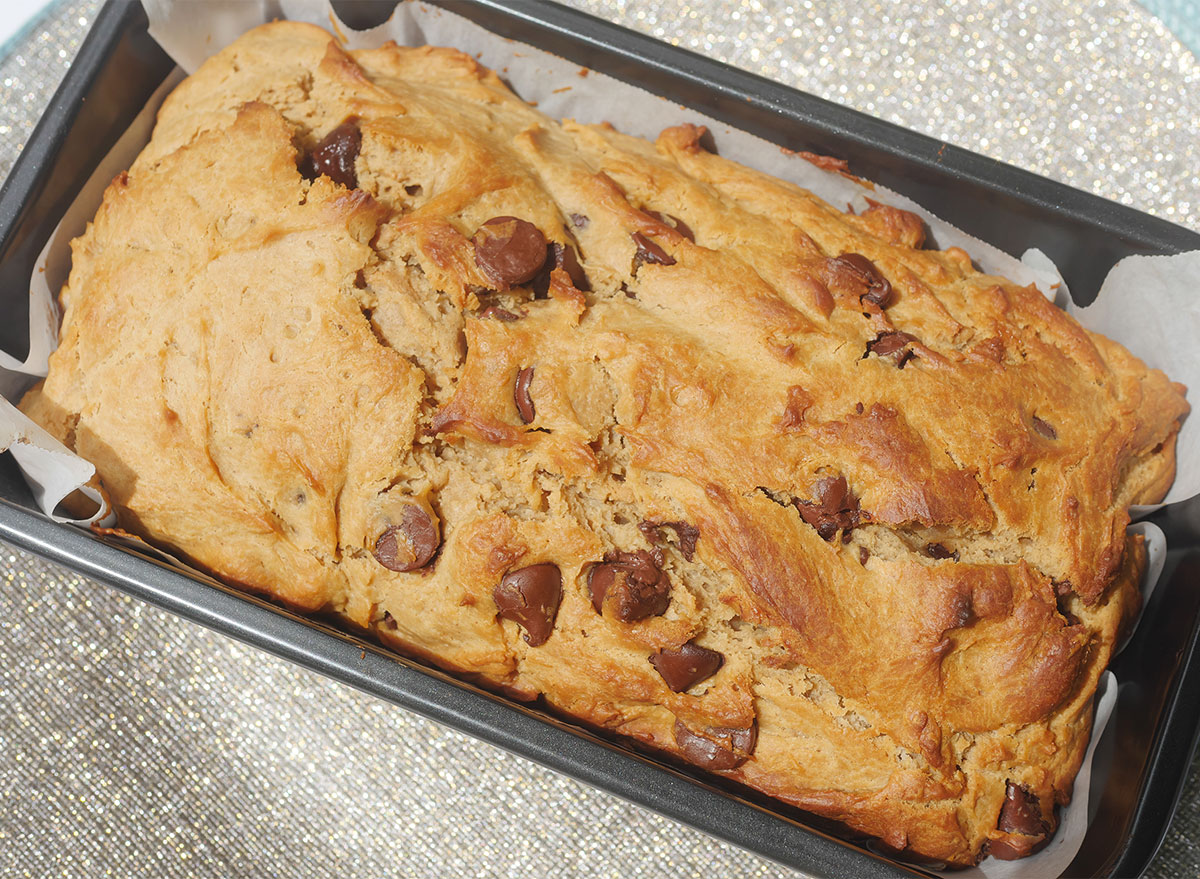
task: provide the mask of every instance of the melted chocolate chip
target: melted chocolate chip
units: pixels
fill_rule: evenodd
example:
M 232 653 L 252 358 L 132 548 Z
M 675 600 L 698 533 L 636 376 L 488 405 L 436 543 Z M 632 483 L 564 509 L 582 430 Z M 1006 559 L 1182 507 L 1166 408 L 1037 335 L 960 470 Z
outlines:
M 608 563 L 594 565 L 589 572 L 587 580 L 593 606 L 598 613 L 602 612 L 603 602 L 609 590 L 617 580 L 620 568 L 616 565 Z
M 876 338 L 867 344 L 866 354 L 875 353 L 878 357 L 895 356 L 897 368 L 902 368 L 908 360 L 915 356 L 914 352 L 908 347 L 910 343 L 917 341 L 916 337 L 909 334 L 897 331 L 883 331 Z
M 514 400 L 521 420 L 526 424 L 532 423 L 536 416 L 536 409 L 530 393 L 530 386 L 534 372 L 534 367 L 525 367 L 518 372 L 514 387 Z
M 668 254 L 660 246 L 640 232 L 634 232 L 631 237 L 637 246 L 637 250 L 634 257 L 633 272 L 636 273 L 637 268 L 644 263 L 651 263 L 666 266 L 674 265 L 677 261 Z
M 1023 786 L 1007 781 L 1006 786 L 1006 795 L 997 823 L 997 830 L 1012 835 L 1007 839 L 991 841 L 989 851 L 995 857 L 1008 860 L 1024 857 L 1040 848 L 1048 840 L 1052 827 L 1042 816 L 1037 796 Z
M 878 356 L 887 356 L 893 354 L 902 349 L 916 338 L 909 334 L 897 331 L 883 331 L 876 338 L 868 344 L 868 350 Z
M 397 629 L 397 624 L 394 618 L 389 612 L 385 611 L 382 620 L 382 624 L 386 629 L 393 630 Z
M 551 244 L 553 262 L 556 267 L 564 269 L 567 273 L 576 289 L 586 292 L 591 290 L 590 283 L 578 259 L 578 255 L 573 247 L 557 243 Z
M 638 550 L 633 552 L 618 552 L 607 554 L 603 563 L 593 566 L 588 576 L 593 606 L 600 613 L 606 602 L 614 618 L 627 624 L 663 614 L 670 603 L 670 582 L 661 568 L 663 562 L 661 551 Z
M 563 269 L 567 274 L 573 286 L 578 290 L 586 292 L 591 290 L 590 283 L 580 263 L 576 252 L 573 247 L 552 241 L 547 247 L 547 254 L 544 266 L 531 283 L 535 293 L 535 298 L 546 298 L 550 287 L 551 275 L 554 269 Z
M 722 654 L 689 641 L 675 649 L 662 649 L 651 655 L 649 660 L 672 691 L 683 692 L 715 674 L 722 667 L 724 660 Z
M 692 561 L 695 553 L 700 533 L 698 528 L 684 521 L 661 522 L 648 520 L 639 523 L 638 528 L 648 541 L 655 543 L 659 543 L 663 541 L 661 530 L 667 528 L 675 531 L 681 553 L 688 562 Z
M 745 762 L 753 754 L 756 747 L 758 731 L 756 722 L 748 728 L 709 727 L 702 733 L 695 733 L 677 720 L 673 731 L 681 756 L 690 762 L 706 770 L 724 771 L 733 769 Z
M 577 213 L 571 213 L 569 216 L 572 224 L 575 228 L 582 229 L 588 225 L 589 221 L 588 216 Z
M 355 162 L 361 148 L 362 135 L 356 117 L 349 117 L 323 137 L 309 155 L 303 158 L 299 164 L 299 169 L 302 175 L 309 179 L 314 179 L 323 174 L 335 182 L 350 189 L 356 188 L 357 182 Z
M 498 306 L 492 305 L 484 309 L 479 316 L 482 319 L 493 319 L 505 322 L 512 322 L 520 319 L 520 315 L 514 313 Z
M 1047 422 L 1036 416 L 1032 416 L 1031 420 L 1034 430 L 1042 436 L 1047 439 L 1053 440 L 1057 439 L 1057 433 L 1054 427 Z
M 475 249 L 475 262 L 488 278 L 503 289 L 513 285 L 524 284 L 533 279 L 542 268 L 547 258 L 547 242 L 541 231 L 528 221 L 509 216 L 499 216 L 486 221 L 476 232 L 473 238 Z
M 515 622 L 525 629 L 524 640 L 533 647 L 543 645 L 550 637 L 561 598 L 562 586 L 561 573 L 557 565 L 550 563 L 541 563 L 507 573 L 493 591 L 493 597 L 502 618 Z
M 1026 835 L 1037 835 L 1046 833 L 1049 829 L 1041 814 L 1038 797 L 1023 786 L 1007 781 L 1005 799 L 996 828 L 1007 833 L 1020 833 Z
M 1005 838 L 989 840 L 985 846 L 984 853 L 1001 860 L 1020 860 L 1034 853 L 1046 844 L 1049 838 L 1027 837 L 1018 835 Z
M 869 518 L 859 507 L 858 499 L 851 494 L 844 476 L 822 478 L 813 486 L 814 501 L 792 500 L 802 519 L 817 530 L 822 539 L 830 542 L 838 531 L 843 531 L 843 541 L 848 537 L 850 531 Z
M 685 238 L 694 243 L 696 239 L 691 228 L 682 220 L 672 215 L 650 210 L 645 210 L 644 213 L 656 219 L 665 225 L 671 226 L 681 235 Z
M 889 282 L 870 259 L 858 253 L 846 253 L 832 261 L 837 264 L 835 271 L 839 270 L 855 282 L 865 287 L 867 291 L 860 296 L 860 301 L 870 302 L 882 310 L 894 302 L 894 291 Z
M 860 546 L 859 549 L 859 560 L 861 565 L 865 566 L 870 557 L 870 552 L 866 547 Z
M 695 234 L 688 224 L 679 218 L 672 215 L 666 215 L 675 227 L 676 231 L 691 242 L 695 243 Z
M 850 508 L 850 494 L 847 481 L 843 475 L 836 477 L 825 477 L 817 481 L 815 488 L 815 493 L 823 506 L 831 512 Z
M 812 395 L 800 385 L 792 385 L 787 388 L 787 398 L 783 413 L 778 423 L 779 430 L 786 431 L 803 430 L 805 426 L 805 416 L 814 403 Z
M 950 550 L 940 543 L 931 542 L 925 546 L 925 553 L 932 558 L 942 560 L 951 558 L 955 561 L 959 561 L 959 552 Z
M 381 565 L 396 572 L 408 572 L 424 567 L 432 560 L 441 543 L 440 530 L 436 522 L 423 507 L 415 503 L 407 503 L 404 508 L 400 523 L 388 526 L 377 539 L 372 554 Z

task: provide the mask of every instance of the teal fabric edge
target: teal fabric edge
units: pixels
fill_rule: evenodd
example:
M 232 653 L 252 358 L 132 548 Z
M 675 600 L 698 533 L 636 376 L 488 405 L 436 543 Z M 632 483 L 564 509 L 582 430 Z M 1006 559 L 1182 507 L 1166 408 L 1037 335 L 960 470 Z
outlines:
M 1200 0 L 1137 0 L 1143 7 L 1162 21 L 1165 26 L 1196 56 L 1200 59 Z

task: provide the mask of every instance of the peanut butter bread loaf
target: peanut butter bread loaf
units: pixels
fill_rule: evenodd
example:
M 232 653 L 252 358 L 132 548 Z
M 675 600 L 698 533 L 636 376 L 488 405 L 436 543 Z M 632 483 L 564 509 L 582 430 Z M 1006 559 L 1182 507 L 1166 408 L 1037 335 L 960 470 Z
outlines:
M 282 21 L 253 30 L 210 60 L 168 98 L 146 151 L 110 185 L 96 219 L 74 244 L 60 345 L 47 378 L 22 404 L 29 414 L 94 464 L 125 528 L 227 580 L 305 610 L 333 612 L 394 647 L 523 700 L 542 695 L 554 709 L 878 838 L 892 850 L 960 865 L 1033 852 L 1052 835 L 1088 742 L 1096 682 L 1138 605 L 1144 546 L 1126 533 L 1128 505 L 1158 500 L 1170 485 L 1184 389 L 1054 308 L 1040 293 L 975 271 L 965 252 L 924 250 L 922 221 L 887 205 L 847 215 L 803 190 L 706 152 L 698 127 L 668 128 L 654 143 L 541 115 L 470 58 L 452 49 L 393 47 L 346 53 L 320 28 Z

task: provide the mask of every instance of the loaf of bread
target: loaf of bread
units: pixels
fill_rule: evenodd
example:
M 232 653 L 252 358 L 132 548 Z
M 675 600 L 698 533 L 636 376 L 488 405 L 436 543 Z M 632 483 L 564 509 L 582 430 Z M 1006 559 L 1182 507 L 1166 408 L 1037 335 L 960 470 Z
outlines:
M 655 143 L 542 115 L 469 57 L 451 49 L 387 47 L 347 53 L 321 28 L 281 21 L 253 30 L 211 59 L 167 99 L 145 152 L 109 186 L 95 220 L 74 244 L 60 343 L 47 379 L 22 402 L 26 411 L 94 465 L 125 529 L 230 582 L 304 610 L 332 613 L 399 650 L 522 700 L 542 696 L 553 711 L 833 820 L 895 852 L 960 865 L 1030 854 L 1052 835 L 1087 746 L 1097 681 L 1138 605 L 1143 542 L 1126 534 L 1129 504 L 1158 501 L 1171 483 L 1184 389 L 1054 308 L 1039 292 L 976 271 L 964 251 L 923 249 L 924 225 L 915 215 L 877 203 L 858 216 L 704 149 L 702 128 L 671 127 Z

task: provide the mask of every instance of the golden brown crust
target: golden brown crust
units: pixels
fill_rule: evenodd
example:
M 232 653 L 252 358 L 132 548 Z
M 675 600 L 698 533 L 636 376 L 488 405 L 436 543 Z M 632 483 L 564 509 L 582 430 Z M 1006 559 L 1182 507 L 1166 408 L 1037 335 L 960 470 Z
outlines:
M 967 865 L 989 851 L 1022 851 L 1067 799 L 1089 735 L 1092 695 L 1121 628 L 1135 612 L 1144 551 L 1125 531 L 1128 504 L 1160 498 L 1170 483 L 1183 390 L 1112 342 L 1086 332 L 1037 293 L 976 272 L 962 251 L 922 251 L 923 225 L 912 215 L 877 203 L 859 216 L 842 214 L 807 192 L 705 152 L 698 127 L 668 128 L 653 145 L 610 129 L 550 121 L 512 96 L 495 75 L 454 50 L 392 47 L 346 54 L 318 28 L 282 22 L 258 28 L 209 61 L 164 104 L 151 145 L 109 189 L 95 221 L 74 246 L 62 340 L 45 384 L 25 400 L 26 411 L 96 465 L 126 527 L 227 579 L 305 609 L 334 611 L 399 648 L 524 699 L 542 694 L 558 710 L 707 767 L 910 852 Z M 297 166 L 336 169 L 336 129 L 350 119 L 350 188 Z

